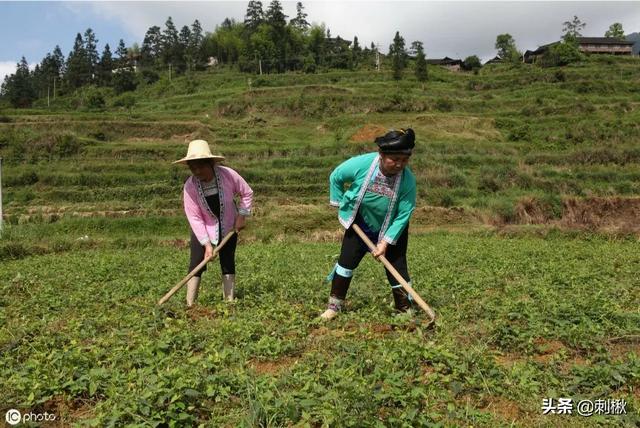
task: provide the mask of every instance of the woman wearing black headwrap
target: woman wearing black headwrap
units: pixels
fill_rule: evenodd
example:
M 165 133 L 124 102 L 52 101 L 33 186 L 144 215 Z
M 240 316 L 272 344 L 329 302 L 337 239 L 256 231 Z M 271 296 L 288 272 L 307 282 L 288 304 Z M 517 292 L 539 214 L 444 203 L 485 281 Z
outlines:
M 340 164 L 330 175 L 330 204 L 338 208 L 338 215 L 340 222 L 346 230 L 343 240 L 339 260 L 329 278 L 333 282 L 327 310 L 321 315 L 322 319 L 329 320 L 335 317 L 341 309 L 354 271 L 368 250 L 351 226 L 357 223 L 377 246 L 372 256 L 377 257 L 384 255 L 408 283 L 410 280 L 407 267 L 406 256 L 408 240 L 408 224 L 416 203 L 416 183 L 414 175 L 407 166 L 415 143 L 415 135 L 412 129 L 391 131 L 375 140 L 378 147 L 378 153 L 370 153 L 354 157 Z M 405 313 L 410 307 L 410 302 L 407 294 L 387 270 L 387 277 L 391 285 L 396 308 Z M 347 183 L 351 183 L 349 189 L 345 191 L 343 186 Z

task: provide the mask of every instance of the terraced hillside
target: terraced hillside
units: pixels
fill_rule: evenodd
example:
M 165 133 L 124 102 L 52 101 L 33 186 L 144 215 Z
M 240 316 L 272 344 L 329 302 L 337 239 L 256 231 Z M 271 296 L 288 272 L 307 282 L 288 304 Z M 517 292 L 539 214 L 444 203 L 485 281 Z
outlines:
M 410 79 L 394 82 L 387 73 L 346 72 L 311 75 L 271 75 L 259 77 L 227 72 L 201 73 L 141 88 L 135 93 L 136 105 L 129 111 L 115 106 L 95 112 L 86 107 L 86 93 L 57 99 L 51 108 L 3 112 L 0 153 L 5 161 L 3 174 L 5 217 L 9 224 L 29 224 L 29 228 L 15 227 L 16 233 L 56 234 L 57 230 L 70 228 L 99 239 L 118 235 L 118 229 L 142 218 L 153 219 L 167 235 L 183 234 L 184 225 L 180 218 L 180 189 L 187 171 L 170 163 L 184 154 L 187 142 L 195 137 L 209 140 L 254 187 L 257 199 L 254 235 L 262 240 L 293 233 L 306 236 L 335 227 L 331 211 L 325 207 L 328 175 L 333 166 L 353 154 L 374 149 L 372 138 L 390 127 L 412 126 L 420 140 L 411 164 L 419 182 L 419 207 L 413 224 L 427 227 L 440 224 L 455 225 L 552 224 L 563 227 L 606 228 L 625 232 L 637 230 L 640 150 L 640 70 L 637 58 L 595 58 L 586 63 L 560 69 L 542 69 L 534 66 L 510 67 L 501 65 L 485 67 L 478 75 L 455 73 L 432 67 L 429 82 L 424 85 Z M 103 216 L 122 218 L 104 227 Z M 105 93 L 108 107 L 119 99 Z

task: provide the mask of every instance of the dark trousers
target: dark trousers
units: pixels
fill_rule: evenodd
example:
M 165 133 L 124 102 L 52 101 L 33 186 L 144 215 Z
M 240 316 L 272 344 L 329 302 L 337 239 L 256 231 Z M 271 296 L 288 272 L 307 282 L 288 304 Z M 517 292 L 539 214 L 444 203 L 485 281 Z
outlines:
M 235 274 L 235 252 L 237 244 L 237 234 L 234 234 L 220 251 L 218 257 L 220 263 L 222 274 Z M 203 247 L 199 242 L 193 233 L 191 231 L 190 246 L 190 259 L 189 272 L 196 268 L 199 263 L 203 261 L 205 251 Z M 206 264 L 195 276 L 200 277 L 207 268 Z
M 360 238 L 351 226 L 345 233 L 342 243 L 341 251 L 338 262 L 341 267 L 352 270 L 355 270 L 364 256 L 369 251 L 367 246 Z M 408 225 L 399 238 L 395 245 L 388 245 L 385 257 L 400 274 L 406 282 L 410 281 L 407 264 L 406 255 L 408 244 Z M 347 278 L 335 273 L 332 282 L 331 296 L 341 299 L 345 298 L 352 278 Z M 392 288 L 395 302 L 397 309 L 404 311 L 410 307 L 410 304 L 407 293 L 401 288 Z M 377 241 L 377 234 L 372 233 L 360 219 L 355 220 L 366 234 L 371 238 L 374 243 Z M 397 286 L 399 283 L 385 267 L 387 278 L 391 286 Z

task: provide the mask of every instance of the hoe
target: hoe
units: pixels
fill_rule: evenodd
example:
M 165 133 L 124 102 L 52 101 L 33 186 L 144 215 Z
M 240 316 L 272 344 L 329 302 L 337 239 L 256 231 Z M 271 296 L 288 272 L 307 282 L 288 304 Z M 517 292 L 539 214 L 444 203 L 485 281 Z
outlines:
M 197 266 L 185 277 L 179 282 L 157 302 L 158 306 L 162 305 L 164 303 L 168 300 L 190 279 L 204 266 L 211 260 L 217 256 L 219 252 L 232 236 L 237 233 L 237 230 L 232 230 L 227 234 L 219 244 L 213 251 L 211 256 L 202 260 L 202 262 Z
M 380 256 L 377 260 L 381 261 L 386 268 L 410 295 L 413 299 L 426 313 L 430 317 L 429 325 L 435 322 L 435 313 L 433 310 L 417 293 L 404 279 L 399 273 L 384 256 Z M 358 225 L 353 224 L 352 227 L 369 248 L 371 251 L 375 251 L 376 247 Z

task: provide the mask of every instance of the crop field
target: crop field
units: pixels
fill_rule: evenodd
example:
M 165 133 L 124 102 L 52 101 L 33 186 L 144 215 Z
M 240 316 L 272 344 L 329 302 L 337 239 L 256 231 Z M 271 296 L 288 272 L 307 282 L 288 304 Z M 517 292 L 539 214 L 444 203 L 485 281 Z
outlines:
M 117 96 L 105 90 L 106 108 L 91 110 L 82 91 L 24 110 L 0 109 L 0 147 L 4 225 L 0 239 L 0 415 L 9 409 L 56 414 L 55 426 L 305 426 L 579 427 L 640 426 L 640 63 L 637 58 L 602 58 L 559 68 L 493 65 L 473 75 L 431 67 L 426 85 L 409 76 L 397 83 L 388 72 L 361 71 L 253 76 L 222 69 L 161 81 L 134 91 L 135 105 L 129 111 L 117 106 Z M 414 322 L 395 313 L 383 268 L 368 256 L 357 269 L 344 313 L 328 324 L 318 321 L 330 291 L 324 280 L 338 257 L 341 234 L 335 211 L 328 206 L 328 176 L 332 169 L 350 156 L 374 150 L 373 138 L 390 128 L 409 126 L 417 132 L 417 148 L 410 165 L 418 180 L 418 206 L 411 220 L 408 260 L 414 288 L 439 315 L 433 328 L 420 313 Z M 196 307 L 186 310 L 183 289 L 161 308 L 155 302 L 187 273 L 189 228 L 181 207 L 181 191 L 188 169 L 170 163 L 184 156 L 189 140 L 204 137 L 247 181 L 255 192 L 255 211 L 241 235 L 237 255 L 239 298 L 233 304 L 221 302 L 218 262 L 211 263 Z M 624 400 L 626 414 L 582 416 L 575 409 L 580 400 Z M 573 414 L 544 414 L 544 399 L 573 399 Z
M 345 314 L 326 326 L 316 320 L 326 301 L 329 286 L 322 282 L 338 250 L 338 243 L 243 244 L 238 251 L 240 300 L 231 305 L 221 302 L 217 267 L 204 274 L 205 287 L 198 307 L 185 311 L 181 292 L 160 309 L 154 303 L 184 271 L 189 251 L 171 248 L 100 250 L 33 257 L 5 263 L 0 270 L 2 289 L 3 401 L 58 414 L 64 421 L 97 426 L 156 425 L 172 421 L 177 425 L 314 426 L 511 426 L 633 426 L 640 421 L 639 358 L 633 336 L 638 333 L 640 296 L 637 276 L 640 260 L 636 241 L 573 237 L 500 237 L 482 234 L 434 233 L 410 239 L 409 263 L 416 288 L 440 315 L 435 329 L 422 328 L 424 316 L 413 329 L 393 315 L 391 295 L 381 266 L 368 258 L 357 272 Z M 626 399 L 627 416 L 541 415 L 542 398 Z

